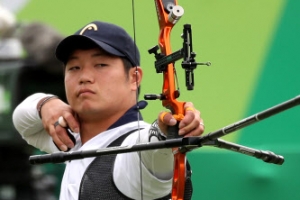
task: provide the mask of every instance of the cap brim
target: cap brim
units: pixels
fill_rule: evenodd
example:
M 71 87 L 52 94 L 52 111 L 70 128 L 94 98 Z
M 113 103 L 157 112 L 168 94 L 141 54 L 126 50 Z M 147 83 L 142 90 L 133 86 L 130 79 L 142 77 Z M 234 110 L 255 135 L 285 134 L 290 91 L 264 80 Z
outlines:
M 123 57 L 125 56 L 123 53 L 109 45 L 101 41 L 95 40 L 86 36 L 80 35 L 72 35 L 67 37 L 58 44 L 55 54 L 57 59 L 64 63 L 66 63 L 71 53 L 76 49 L 80 48 L 81 44 L 88 42 L 93 42 L 97 46 L 110 54 L 117 56 Z

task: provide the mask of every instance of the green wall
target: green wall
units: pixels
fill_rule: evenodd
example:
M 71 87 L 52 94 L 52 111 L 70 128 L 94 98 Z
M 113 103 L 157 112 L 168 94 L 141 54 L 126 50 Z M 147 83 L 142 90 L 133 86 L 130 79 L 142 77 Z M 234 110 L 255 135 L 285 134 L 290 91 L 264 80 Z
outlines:
M 197 54 L 197 62 L 212 61 L 212 67 L 199 66 L 195 71 L 195 91 L 186 91 L 184 84 L 183 72 L 179 62 L 177 68 L 181 90 L 180 100 L 191 101 L 200 109 L 206 125 L 206 133 L 219 129 L 227 125 L 268 108 L 298 95 L 299 89 L 300 59 L 298 55 L 300 51 L 300 38 L 299 18 L 300 0 L 251 0 L 246 1 L 236 0 L 179 0 L 179 4 L 185 9 L 185 14 L 172 32 L 172 47 L 174 51 L 181 48 L 182 41 L 180 37 L 183 24 L 188 23 L 192 24 L 194 49 Z M 286 161 L 282 166 L 272 165 L 248 156 L 208 147 L 204 147 L 189 154 L 193 170 L 194 194 L 194 199 L 221 199 L 225 200 L 248 199 L 264 200 L 269 199 L 279 200 L 284 199 L 300 199 L 300 193 L 297 189 L 300 185 L 298 169 L 300 165 L 299 133 L 300 128 L 299 117 L 299 108 L 295 108 L 279 115 L 253 125 L 222 138 L 236 143 L 263 150 L 269 150 L 284 156 Z M 135 27 L 132 19 L 133 13 L 131 1 L 127 0 L 112 0 L 108 1 L 98 0 L 73 1 L 69 0 L 31 0 L 23 10 L 18 13 L 18 19 L 24 22 L 42 21 L 51 25 L 65 35 L 73 33 L 80 27 L 94 20 L 108 21 L 122 26 L 132 35 L 136 35 L 135 40 L 141 51 L 142 67 L 145 73 L 143 82 L 142 93 L 160 93 L 162 79 L 161 74 L 155 73 L 153 56 L 148 54 L 147 50 L 157 44 L 158 31 L 157 18 L 153 0 L 146 0 L 134 1 Z M 161 109 L 161 101 L 150 101 L 147 109 L 143 111 L 145 119 L 150 122 L 154 120 Z

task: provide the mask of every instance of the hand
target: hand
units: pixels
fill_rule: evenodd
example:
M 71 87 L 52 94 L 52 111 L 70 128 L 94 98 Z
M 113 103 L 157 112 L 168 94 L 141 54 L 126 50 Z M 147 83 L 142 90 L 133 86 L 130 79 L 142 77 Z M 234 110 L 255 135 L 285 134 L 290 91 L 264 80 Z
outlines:
M 204 131 L 204 125 L 203 120 L 200 115 L 200 111 L 196 110 L 191 102 L 186 102 L 184 106 L 185 111 L 185 115 L 183 119 L 180 121 L 179 126 L 179 132 L 178 134 L 185 137 L 190 136 L 200 136 Z M 176 125 L 177 122 L 170 112 L 166 113 L 167 112 L 161 112 L 158 117 L 158 125 L 161 131 L 166 135 L 167 135 L 167 127 Z M 163 119 L 160 118 L 163 116 Z
M 60 125 L 54 126 L 55 122 L 57 122 L 59 117 L 62 116 L 66 122 L 67 125 L 73 132 L 78 133 L 80 133 L 78 120 L 76 119 L 75 115 L 70 106 L 59 99 L 51 99 L 50 101 L 46 102 L 43 106 L 41 110 L 42 122 L 45 129 L 49 134 L 52 138 L 56 146 L 60 148 L 60 150 L 65 151 L 69 148 L 71 148 L 75 145 L 68 135 L 66 128 L 65 128 Z

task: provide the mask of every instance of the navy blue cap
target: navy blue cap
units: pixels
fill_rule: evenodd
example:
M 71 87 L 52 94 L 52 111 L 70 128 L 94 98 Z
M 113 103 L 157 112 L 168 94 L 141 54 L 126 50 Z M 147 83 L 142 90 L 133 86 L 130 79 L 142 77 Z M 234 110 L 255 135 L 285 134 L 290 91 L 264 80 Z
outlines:
M 58 45 L 56 49 L 56 58 L 64 63 L 66 63 L 71 53 L 81 45 L 79 44 L 87 43 L 91 42 L 105 51 L 113 55 L 127 58 L 133 66 L 140 66 L 140 56 L 139 51 L 135 43 L 127 32 L 122 28 L 113 24 L 97 21 L 95 21 L 88 24 L 79 30 L 74 34 L 67 37 L 61 41 Z

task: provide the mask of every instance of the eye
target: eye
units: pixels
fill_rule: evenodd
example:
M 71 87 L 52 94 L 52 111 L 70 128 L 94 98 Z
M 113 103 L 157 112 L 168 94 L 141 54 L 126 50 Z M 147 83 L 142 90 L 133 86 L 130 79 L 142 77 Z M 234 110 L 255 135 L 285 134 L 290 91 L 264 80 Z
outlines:
M 95 63 L 95 67 L 105 67 L 109 65 L 107 64 L 101 63 L 97 63 L 96 65 Z
M 74 71 L 80 69 L 80 67 L 78 66 L 71 66 L 73 67 L 69 67 L 68 70 L 69 71 Z

